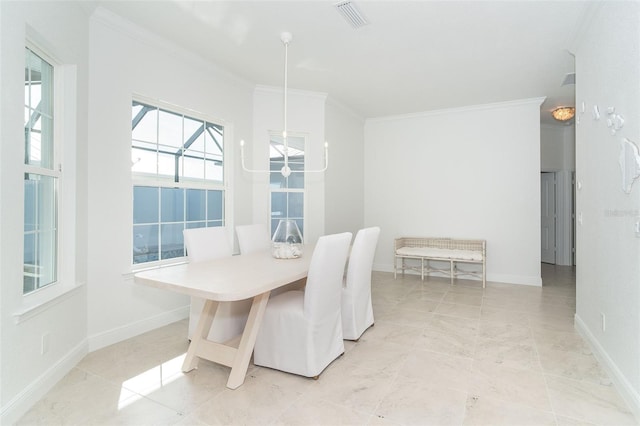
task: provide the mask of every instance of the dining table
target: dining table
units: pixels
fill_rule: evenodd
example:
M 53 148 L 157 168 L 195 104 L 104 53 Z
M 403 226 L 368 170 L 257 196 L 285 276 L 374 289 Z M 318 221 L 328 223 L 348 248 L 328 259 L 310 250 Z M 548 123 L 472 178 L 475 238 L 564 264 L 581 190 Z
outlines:
M 189 372 L 198 366 L 199 359 L 205 359 L 231 368 L 227 383 L 228 388 L 235 389 L 243 384 L 261 323 L 271 291 L 305 278 L 308 272 L 314 245 L 304 245 L 301 257 L 289 259 L 279 259 L 274 257 L 270 249 L 261 251 L 194 263 L 185 263 L 141 271 L 134 274 L 134 282 L 137 283 L 205 299 L 205 303 L 197 325 L 188 348 L 182 368 L 183 372 Z M 216 342 L 207 339 L 219 304 L 237 301 L 252 299 L 250 311 L 242 334 L 226 342 Z

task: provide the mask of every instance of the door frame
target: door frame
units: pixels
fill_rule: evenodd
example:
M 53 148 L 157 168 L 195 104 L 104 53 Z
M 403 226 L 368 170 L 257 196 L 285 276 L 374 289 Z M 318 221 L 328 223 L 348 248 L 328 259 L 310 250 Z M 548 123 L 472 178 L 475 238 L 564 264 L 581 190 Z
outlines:
M 555 232 L 556 246 L 556 265 L 573 266 L 575 263 L 574 257 L 575 249 L 575 242 L 574 235 L 575 231 L 574 180 L 574 172 L 567 170 L 544 170 L 540 173 L 550 172 L 555 174 L 556 190 L 555 189 L 556 199 L 556 228 Z

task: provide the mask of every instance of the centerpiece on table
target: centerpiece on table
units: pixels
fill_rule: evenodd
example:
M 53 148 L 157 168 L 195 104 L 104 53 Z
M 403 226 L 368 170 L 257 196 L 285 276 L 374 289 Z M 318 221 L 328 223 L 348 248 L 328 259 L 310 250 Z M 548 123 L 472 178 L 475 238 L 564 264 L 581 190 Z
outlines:
M 274 258 L 283 259 L 293 259 L 301 257 L 303 252 L 303 242 L 302 235 L 295 220 L 288 219 L 280 220 L 272 239 L 272 254 Z

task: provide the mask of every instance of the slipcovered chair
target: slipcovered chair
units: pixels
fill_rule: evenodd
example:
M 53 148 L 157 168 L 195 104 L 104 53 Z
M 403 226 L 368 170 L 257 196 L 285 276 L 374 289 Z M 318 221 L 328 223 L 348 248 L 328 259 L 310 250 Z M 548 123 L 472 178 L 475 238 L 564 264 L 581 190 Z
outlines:
M 246 254 L 263 250 L 268 250 L 271 246 L 271 238 L 266 225 L 262 224 L 252 224 L 250 225 L 242 225 L 236 226 L 236 232 L 238 239 L 240 254 Z
M 342 327 L 344 339 L 349 340 L 358 340 L 367 328 L 373 325 L 374 321 L 371 294 L 371 282 L 372 266 L 380 230 L 377 226 L 359 230 L 356 236 L 349 257 L 345 283 L 342 289 Z
M 330 363 L 344 352 L 344 345 L 342 333 L 340 302 L 343 275 L 352 234 L 348 232 L 320 237 L 312 254 L 305 291 L 288 291 L 269 299 L 254 348 L 254 364 L 308 377 L 317 377 Z
M 236 226 L 236 232 L 238 239 L 240 251 L 240 254 L 248 254 L 263 250 L 269 250 L 271 247 L 271 238 L 267 226 L 262 224 L 253 224 L 249 225 L 242 225 Z M 305 284 L 305 279 L 300 280 L 278 288 L 271 291 L 271 298 L 286 291 L 302 289 Z
M 226 227 L 211 227 L 207 228 L 195 228 L 182 230 L 188 258 L 190 263 L 200 262 L 232 256 L 233 252 L 227 232 Z M 213 341 L 223 343 L 242 333 L 246 323 L 251 304 L 251 300 L 219 303 L 211 329 L 207 339 Z M 203 298 L 191 297 L 188 337 L 190 340 L 196 327 L 205 302 Z

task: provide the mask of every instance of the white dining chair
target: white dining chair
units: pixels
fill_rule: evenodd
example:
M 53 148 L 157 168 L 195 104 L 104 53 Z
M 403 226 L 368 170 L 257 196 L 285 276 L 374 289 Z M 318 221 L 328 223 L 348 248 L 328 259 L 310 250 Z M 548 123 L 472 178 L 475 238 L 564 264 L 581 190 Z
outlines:
M 334 360 L 344 352 L 340 304 L 342 281 L 352 233 L 342 233 L 320 237 L 313 252 L 309 268 L 305 290 L 288 291 L 269 299 L 254 348 L 254 364 L 308 377 L 317 377 Z
M 262 224 L 252 224 L 248 225 L 242 225 L 236 226 L 236 232 L 238 239 L 240 254 L 247 254 L 263 250 L 268 250 L 271 246 L 271 238 L 266 225 Z
M 380 231 L 379 227 L 371 227 L 359 230 L 354 240 L 348 262 L 346 277 L 342 291 L 342 327 L 344 339 L 349 340 L 358 340 L 367 328 L 374 324 L 374 319 L 371 295 L 371 282 L 372 266 Z
M 195 228 L 182 230 L 189 263 L 199 262 L 227 257 L 231 257 L 233 253 L 226 227 L 211 227 L 207 228 Z M 246 323 L 251 304 L 251 300 L 219 303 L 210 332 L 207 339 L 218 342 L 225 342 L 242 333 Z M 188 338 L 191 339 L 198 323 L 204 304 L 204 299 L 196 297 L 191 297 L 188 333 Z

